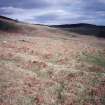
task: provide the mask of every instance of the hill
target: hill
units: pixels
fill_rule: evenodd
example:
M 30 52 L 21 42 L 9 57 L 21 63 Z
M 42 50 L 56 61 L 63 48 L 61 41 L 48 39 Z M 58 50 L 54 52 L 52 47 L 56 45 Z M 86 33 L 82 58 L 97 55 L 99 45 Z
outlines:
M 74 32 L 82 35 L 91 35 L 99 37 L 104 37 L 105 39 L 105 26 L 99 26 L 91 24 L 81 23 L 77 24 L 70 24 L 58 25 L 54 25 L 50 26 L 53 27 L 63 29 L 70 32 Z
M 0 20 L 4 19 L 5 20 L 17 22 L 17 20 L 12 19 L 4 16 L 0 16 Z

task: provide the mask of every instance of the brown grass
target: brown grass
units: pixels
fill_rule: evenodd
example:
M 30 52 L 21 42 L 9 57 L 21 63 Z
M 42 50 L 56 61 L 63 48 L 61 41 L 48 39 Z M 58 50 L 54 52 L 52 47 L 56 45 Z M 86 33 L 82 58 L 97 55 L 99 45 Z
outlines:
M 24 27 L 24 34 L 22 33 L 18 34 L 14 33 L 9 33 L 1 32 L 0 35 L 0 92 L 0 105 L 104 105 L 105 89 L 105 69 L 101 66 L 105 64 L 103 63 L 100 67 L 100 63 L 93 62 L 87 62 L 87 59 L 93 58 L 92 54 L 102 54 L 105 58 L 105 48 L 101 45 L 105 45 L 105 39 L 98 39 L 94 37 L 82 36 L 72 37 L 73 33 L 72 32 L 70 37 L 65 35 L 70 33 L 65 32 L 55 29 L 51 29 L 47 27 L 39 26 L 33 26 L 30 32 L 27 25 L 27 31 Z M 83 55 L 83 52 L 90 55 L 86 57 L 85 61 L 81 59 L 81 55 Z M 102 60 L 103 62 L 103 56 L 102 58 L 96 59 L 97 61 Z

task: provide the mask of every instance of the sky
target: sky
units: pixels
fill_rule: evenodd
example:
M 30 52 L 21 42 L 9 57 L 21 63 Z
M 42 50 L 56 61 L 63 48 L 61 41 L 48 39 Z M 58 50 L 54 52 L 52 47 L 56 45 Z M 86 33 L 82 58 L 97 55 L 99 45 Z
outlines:
M 0 0 L 0 15 L 6 16 L 11 18 L 26 22 L 28 22 L 36 24 L 46 24 L 50 25 L 59 24 L 69 24 L 84 23 L 88 23 L 100 25 L 105 25 L 105 0 Z

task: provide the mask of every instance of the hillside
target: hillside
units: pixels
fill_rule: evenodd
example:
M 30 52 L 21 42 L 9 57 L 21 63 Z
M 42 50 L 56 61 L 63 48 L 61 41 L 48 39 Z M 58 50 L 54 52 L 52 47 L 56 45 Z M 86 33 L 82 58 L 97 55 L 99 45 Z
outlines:
M 0 19 L 0 105 L 105 105 L 105 39 L 96 37 L 89 35 L 88 36 L 66 31 L 56 28 L 46 26 L 42 25 L 34 25 L 17 21 L 12 20 L 7 18 L 3 19 Z M 16 28 L 9 28 L 7 24 L 11 25 L 15 25 Z M 8 28 L 2 28 L 1 29 L 2 25 Z
M 91 24 L 81 23 L 79 24 L 70 24 L 58 25 L 54 25 L 50 26 L 53 27 L 63 29 L 70 32 L 74 32 L 82 35 L 92 35 L 98 37 L 104 37 L 105 39 L 105 26 L 99 26 Z

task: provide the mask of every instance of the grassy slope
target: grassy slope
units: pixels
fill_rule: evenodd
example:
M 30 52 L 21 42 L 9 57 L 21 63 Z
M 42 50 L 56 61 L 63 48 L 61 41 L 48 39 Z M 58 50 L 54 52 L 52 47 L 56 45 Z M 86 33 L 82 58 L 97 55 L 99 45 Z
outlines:
M 28 25 L 24 27 L 24 33 L 7 33 L 1 32 L 0 35 L 0 105 L 105 105 L 105 74 L 104 59 L 102 59 L 95 57 L 95 60 L 90 61 L 90 57 L 94 59 L 94 55 L 100 55 L 105 57 L 105 50 L 104 46 L 105 44 L 105 40 L 87 36 L 81 36 L 71 33 L 64 32 L 56 29 L 45 27 L 47 26 L 40 26 Z

